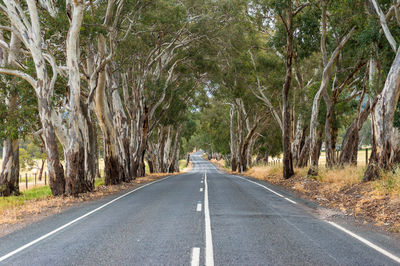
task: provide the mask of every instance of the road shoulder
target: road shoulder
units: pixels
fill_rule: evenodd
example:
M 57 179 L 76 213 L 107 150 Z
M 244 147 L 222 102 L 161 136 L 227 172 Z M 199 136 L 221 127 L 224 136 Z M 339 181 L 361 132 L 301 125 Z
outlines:
M 138 178 L 128 183 L 124 183 L 117 185 L 96 187 L 94 191 L 86 193 L 83 193 L 76 197 L 72 196 L 65 197 L 67 196 L 56 197 L 52 196 L 35 200 L 29 200 L 20 206 L 16 206 L 2 210 L 2 216 L 0 220 L 0 237 L 3 237 L 18 230 L 22 229 L 28 225 L 35 223 L 52 216 L 66 211 L 71 208 L 76 207 L 84 203 L 98 201 L 112 197 L 114 197 L 147 184 L 168 176 L 168 174 L 155 174 L 144 177 Z

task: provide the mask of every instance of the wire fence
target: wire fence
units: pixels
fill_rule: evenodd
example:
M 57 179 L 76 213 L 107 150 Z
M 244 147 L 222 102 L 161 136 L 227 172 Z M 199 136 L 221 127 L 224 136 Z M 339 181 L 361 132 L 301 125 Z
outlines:
M 24 190 L 35 187 L 44 186 L 48 184 L 48 178 L 46 170 L 42 175 L 40 178 L 40 175 L 37 173 L 32 173 L 28 175 L 28 173 L 22 174 L 19 177 L 19 184 L 20 190 Z
M 371 148 L 364 148 L 366 149 L 362 149 L 358 150 L 357 159 L 357 165 L 363 166 L 364 165 L 368 165 L 369 159 L 371 155 Z M 282 165 L 282 158 L 278 158 L 274 157 L 269 159 L 267 165 L 270 166 L 277 166 Z M 320 157 L 319 160 L 319 164 L 321 165 L 325 165 L 326 161 L 326 159 L 325 152 L 322 152 Z M 337 151 L 336 157 L 336 161 L 339 161 L 340 153 L 340 151 Z M 308 164 L 310 163 L 309 161 Z

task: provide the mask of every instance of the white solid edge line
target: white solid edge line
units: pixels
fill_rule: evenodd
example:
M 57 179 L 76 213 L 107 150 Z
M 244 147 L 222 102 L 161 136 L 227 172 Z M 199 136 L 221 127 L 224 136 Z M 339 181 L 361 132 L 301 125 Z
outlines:
M 235 177 L 242 179 L 259 186 L 263 188 L 280 197 L 283 198 L 288 201 L 294 204 L 296 204 L 298 203 L 294 201 L 286 197 L 285 197 L 281 194 L 263 185 L 248 179 L 238 176 L 235 175 Z
M 197 203 L 197 209 L 196 207 L 197 212 L 201 212 L 202 208 L 202 204 L 201 203 Z
M 19 248 L 0 257 L 0 262 L 1 262 L 20 252 L 29 247 L 41 241 L 62 230 L 73 224 L 94 213 L 113 203 L 122 198 L 136 191 L 155 183 L 160 182 L 170 177 L 170 176 L 163 178 L 144 185 L 140 187 L 126 193 L 112 200 L 81 216 L 46 234 L 24 245 Z
M 294 204 L 296 204 L 298 203 L 286 197 L 284 197 L 284 199 Z
M 363 243 L 368 246 L 372 248 L 382 254 L 397 262 L 398 263 L 400 263 L 400 258 L 396 256 L 382 248 L 378 246 L 358 235 L 346 229 L 339 225 L 334 222 L 328 221 L 326 221 L 326 222 L 340 230 L 344 232 Z
M 191 258 L 191 266 L 199 266 L 200 253 L 200 249 L 199 247 L 195 247 L 192 249 Z
M 204 185 L 205 183 L 204 192 L 204 205 L 205 225 L 205 236 L 206 240 L 205 259 L 205 265 L 208 266 L 213 266 L 214 264 L 213 248 L 212 237 L 211 227 L 210 216 L 209 208 L 208 193 L 207 175 L 205 172 L 205 179 Z
M 368 246 L 374 249 L 384 255 L 399 263 L 400 263 L 400 258 L 387 251 L 367 240 L 363 238 L 335 223 L 330 221 L 325 221 L 340 230 L 344 232 L 358 240 Z M 244 178 L 239 176 L 235 176 L 237 177 L 255 184 L 262 187 L 275 194 L 294 204 L 298 204 L 296 202 L 285 197 L 269 188 L 258 183 Z

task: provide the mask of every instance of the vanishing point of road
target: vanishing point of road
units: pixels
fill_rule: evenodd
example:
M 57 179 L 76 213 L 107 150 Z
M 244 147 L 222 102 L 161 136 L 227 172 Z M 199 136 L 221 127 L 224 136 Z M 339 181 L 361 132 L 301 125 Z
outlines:
M 358 225 L 339 216 L 321 215 L 321 208 L 311 202 L 300 199 L 286 190 L 260 181 L 219 172 L 213 164 L 202 159 L 200 152 L 191 156 L 193 168 L 190 172 L 164 178 L 135 189 L 92 202 L 84 203 L 0 238 L 0 265 L 208 265 L 400 265 L 400 241 L 396 238 L 365 226 Z

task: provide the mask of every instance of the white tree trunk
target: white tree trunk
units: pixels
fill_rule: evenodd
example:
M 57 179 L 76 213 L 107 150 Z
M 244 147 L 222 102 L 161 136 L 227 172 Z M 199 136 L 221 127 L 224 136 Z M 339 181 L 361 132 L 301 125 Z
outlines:
M 370 161 L 366 172 L 364 178 L 365 181 L 373 180 L 379 177 L 379 168 L 390 169 L 394 163 L 397 163 L 399 159 L 398 153 L 399 149 L 398 144 L 398 135 L 393 127 L 394 115 L 400 93 L 400 50 L 399 48 L 386 79 L 384 87 L 379 97 L 372 115 L 373 115 L 373 142 L 374 146 Z

